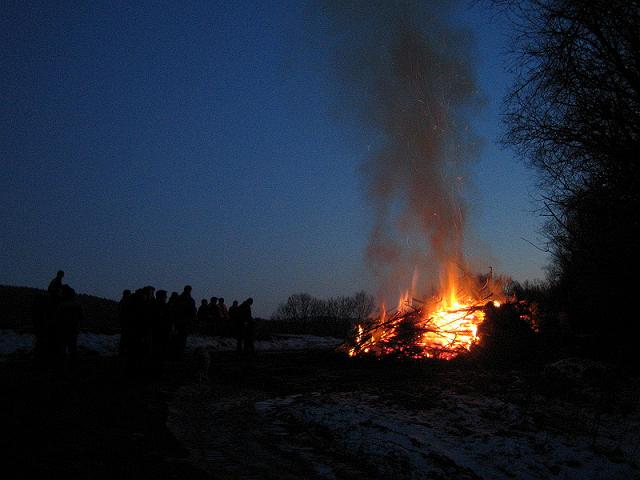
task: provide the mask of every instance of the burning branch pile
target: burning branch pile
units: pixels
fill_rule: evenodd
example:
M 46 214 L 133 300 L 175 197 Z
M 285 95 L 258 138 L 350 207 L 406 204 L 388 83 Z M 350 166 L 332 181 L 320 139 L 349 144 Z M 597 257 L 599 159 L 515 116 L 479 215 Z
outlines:
M 484 320 L 484 313 L 481 306 L 473 306 L 437 312 L 431 315 L 425 314 L 423 308 L 410 305 L 407 311 L 397 311 L 379 321 L 367 326 L 358 325 L 358 331 L 352 346 L 348 351 L 350 357 L 362 354 L 403 356 L 413 358 L 431 358 L 450 359 L 468 350 L 478 340 L 476 334 L 478 325 Z
M 357 325 L 354 335 L 345 345 L 345 349 L 350 356 L 368 355 L 379 356 L 398 356 L 408 358 L 432 358 L 450 360 L 462 353 L 469 351 L 479 340 L 478 329 L 485 319 L 485 308 L 488 302 L 493 306 L 499 306 L 500 302 L 492 299 L 494 295 L 488 280 L 476 295 L 470 296 L 451 294 L 446 299 L 442 297 L 423 302 L 407 294 L 402 297 L 396 310 L 387 313 L 384 308 L 378 318 L 366 324 Z

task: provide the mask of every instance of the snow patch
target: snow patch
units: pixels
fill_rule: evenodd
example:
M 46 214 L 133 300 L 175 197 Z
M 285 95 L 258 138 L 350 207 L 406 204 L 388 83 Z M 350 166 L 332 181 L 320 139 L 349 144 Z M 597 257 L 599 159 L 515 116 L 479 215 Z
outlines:
M 275 335 L 269 340 L 255 341 L 256 351 L 267 351 L 334 348 L 341 343 L 340 339 L 329 337 L 322 337 L 310 335 Z M 118 354 L 120 335 L 109 335 L 84 332 L 79 334 L 78 339 L 79 348 L 95 352 L 100 355 L 108 356 Z M 34 337 L 30 334 L 18 333 L 12 330 L 0 330 L 0 358 L 19 352 L 28 352 L 33 349 Z M 187 350 L 191 351 L 198 347 L 204 347 L 214 351 L 233 351 L 237 348 L 235 339 L 222 337 L 188 336 L 187 341 Z
M 33 336 L 29 334 L 24 334 L 18 333 L 12 330 L 0 330 L 0 356 L 6 356 L 19 351 L 30 351 L 33 347 Z
M 259 340 L 255 342 L 255 347 L 256 351 L 298 350 L 312 349 L 328 349 L 337 347 L 341 342 L 341 340 L 333 337 L 325 337 L 309 335 L 274 335 L 268 340 Z M 187 349 L 193 349 L 200 347 L 205 347 L 215 351 L 233 351 L 237 348 L 235 339 L 223 337 L 214 337 L 192 336 L 187 338 Z
M 78 337 L 78 344 L 79 348 L 83 348 L 94 352 L 100 355 L 107 356 L 118 354 L 119 349 L 120 335 L 112 335 L 89 333 L 80 333 Z
M 438 406 L 423 410 L 409 410 L 389 404 L 380 397 L 358 393 L 315 394 L 272 399 L 256 403 L 256 410 L 263 415 L 275 415 L 279 420 L 306 424 L 308 428 L 318 427 L 329 432 L 336 444 L 350 455 L 370 465 L 383 477 L 410 478 L 426 478 L 543 479 L 549 478 L 614 479 L 638 478 L 637 453 L 630 450 L 623 459 L 613 460 L 593 449 L 588 436 L 541 429 L 527 423 L 527 415 L 516 406 L 497 399 L 478 395 L 467 395 L 444 391 Z

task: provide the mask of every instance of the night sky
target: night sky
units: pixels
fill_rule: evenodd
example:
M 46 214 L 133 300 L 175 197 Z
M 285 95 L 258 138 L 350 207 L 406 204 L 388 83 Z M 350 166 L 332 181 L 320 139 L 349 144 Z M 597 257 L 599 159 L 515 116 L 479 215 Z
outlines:
M 227 302 L 254 296 L 254 315 L 267 316 L 292 293 L 305 291 L 317 296 L 346 295 L 364 289 L 374 293 L 377 286 L 363 258 L 372 220 L 358 167 L 370 152 L 371 141 L 340 109 L 340 86 L 334 75 L 326 22 L 313 4 L 297 1 L 265 2 L 155 2 L 133 7 L 129 2 L 86 3 L 4 1 L 0 21 L 0 100 L 0 224 L 0 283 L 45 288 L 58 269 L 66 270 L 65 280 L 78 291 L 116 299 L 122 290 L 149 284 L 172 291 L 191 283 L 195 297 L 224 296 Z M 541 278 L 548 258 L 521 238 L 537 242 L 540 219 L 534 211 L 535 177 L 512 152 L 497 144 L 501 133 L 500 106 L 511 77 L 506 72 L 510 27 L 505 19 L 475 3 L 461 5 L 449 21 L 468 28 L 474 37 L 475 71 L 487 105 L 473 124 L 485 144 L 473 169 L 475 189 L 468 193 L 471 205 L 468 235 L 472 251 L 498 270 L 519 280 Z

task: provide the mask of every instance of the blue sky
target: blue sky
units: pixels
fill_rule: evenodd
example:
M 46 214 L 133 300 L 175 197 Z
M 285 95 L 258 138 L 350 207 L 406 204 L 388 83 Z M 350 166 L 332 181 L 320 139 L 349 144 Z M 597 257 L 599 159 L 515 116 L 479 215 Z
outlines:
M 323 20 L 314 21 L 315 10 L 302 1 L 275 2 L 157 2 L 136 6 L 123 3 L 9 2 L 0 17 L 3 48 L 0 52 L 0 152 L 3 174 L 0 178 L 0 283 L 44 287 L 60 267 L 67 272 L 65 280 L 79 291 L 117 299 L 121 290 L 149 284 L 175 291 L 191 283 L 196 297 L 223 296 L 229 301 L 254 296 L 256 314 L 267 316 L 292 293 L 303 291 L 319 296 L 347 294 L 376 288 L 363 257 L 372 218 L 358 167 L 369 152 L 367 139 L 336 111 L 339 91 L 331 70 L 331 52 L 324 50 Z M 490 265 L 518 279 L 542 277 L 547 258 L 522 239 L 536 241 L 539 219 L 534 212 L 535 178 L 511 152 L 500 147 L 500 104 L 511 77 L 505 72 L 509 27 L 504 20 L 475 3 L 461 5 L 450 21 L 468 26 L 474 36 L 475 68 L 487 105 L 473 123 L 485 144 L 473 169 L 474 185 L 469 237 Z

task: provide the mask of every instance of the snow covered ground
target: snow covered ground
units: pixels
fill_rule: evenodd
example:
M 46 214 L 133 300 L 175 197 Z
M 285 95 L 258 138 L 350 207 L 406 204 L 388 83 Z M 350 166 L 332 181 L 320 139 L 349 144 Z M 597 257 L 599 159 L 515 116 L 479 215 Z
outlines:
M 339 344 L 341 340 L 330 337 L 323 337 L 308 335 L 274 335 L 270 340 L 256 341 L 255 347 L 257 351 L 332 348 Z M 101 355 L 117 355 L 120 336 L 89 333 L 81 333 L 78 338 L 79 347 L 95 352 Z M 33 336 L 29 334 L 18 333 L 12 330 L 0 330 L 0 359 L 9 355 L 20 351 L 27 352 L 33 348 Z M 187 342 L 187 350 L 202 346 L 206 347 L 214 351 L 233 351 L 237 347 L 234 339 L 218 337 L 189 336 Z
M 79 347 L 98 353 L 100 355 L 114 355 L 118 353 L 119 339 L 119 335 L 111 335 L 88 333 L 80 333 L 78 340 Z M 0 330 L 0 359 L 17 352 L 29 352 L 33 349 L 34 338 L 32 334 L 19 333 L 12 330 Z
M 0 357 L 2 357 L 18 351 L 28 351 L 32 349 L 33 345 L 33 336 L 28 334 L 21 334 L 11 330 L 0 330 Z
M 338 338 L 307 335 L 273 335 L 270 340 L 259 340 L 255 342 L 256 351 L 320 349 L 337 347 L 341 342 Z M 232 351 L 236 349 L 236 343 L 235 339 L 224 337 L 215 337 L 189 336 L 187 342 L 187 348 L 192 349 L 203 346 L 215 351 Z
M 338 448 L 368 464 L 383 478 L 546 479 L 625 479 L 640 478 L 638 448 L 640 420 L 637 414 L 632 418 L 603 419 L 603 426 L 594 445 L 592 436 L 560 429 L 547 429 L 534 425 L 530 416 L 516 405 L 483 395 L 440 391 L 438 403 L 426 409 L 409 409 L 388 403 L 384 397 L 357 392 L 296 395 L 256 402 L 256 410 L 274 421 L 302 424 L 307 429 L 317 428 L 330 435 Z

